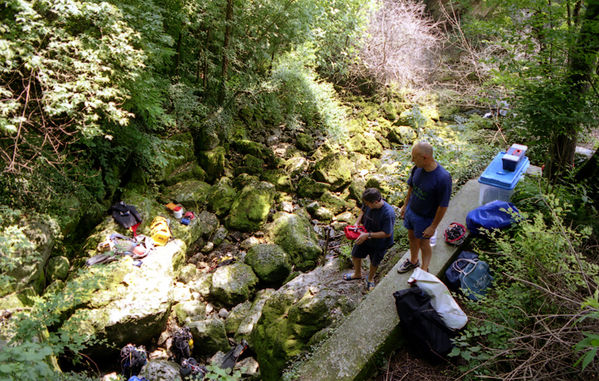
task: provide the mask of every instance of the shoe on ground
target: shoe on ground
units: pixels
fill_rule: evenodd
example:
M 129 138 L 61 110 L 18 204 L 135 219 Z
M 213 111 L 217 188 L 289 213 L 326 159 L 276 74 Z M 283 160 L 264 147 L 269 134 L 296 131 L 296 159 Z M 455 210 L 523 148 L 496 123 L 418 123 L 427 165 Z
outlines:
M 374 289 L 376 285 L 375 282 L 371 282 L 366 279 L 366 291 L 369 292 L 373 289 Z
M 412 269 L 414 269 L 420 266 L 420 261 L 418 260 L 415 264 L 411 262 L 409 258 L 406 258 L 400 265 L 397 271 L 399 272 L 397 273 L 404 273 Z

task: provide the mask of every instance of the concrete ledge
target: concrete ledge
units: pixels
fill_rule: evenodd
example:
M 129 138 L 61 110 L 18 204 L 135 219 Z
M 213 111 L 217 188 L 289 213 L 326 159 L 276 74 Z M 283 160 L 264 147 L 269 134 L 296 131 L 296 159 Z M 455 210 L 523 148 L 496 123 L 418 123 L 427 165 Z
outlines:
M 398 327 L 399 319 L 396 312 L 394 299 L 392 295 L 397 290 L 407 288 L 407 281 L 412 273 L 398 274 L 397 269 L 401 261 L 409 255 L 409 250 L 392 269 L 333 333 L 331 337 L 322 344 L 311 357 L 298 368 L 298 379 L 307 381 L 326 380 L 334 381 L 366 379 L 372 375 L 370 369 L 376 354 L 390 346 L 397 347 L 401 340 Z M 439 277 L 444 269 L 457 253 L 456 247 L 448 245 L 443 241 L 443 232 L 450 223 L 456 221 L 464 224 L 468 212 L 478 206 L 479 192 L 478 180 L 469 180 L 451 200 L 446 214 L 438 228 L 437 244 L 433 249 L 433 256 L 428 270 Z M 403 223 L 400 219 L 396 223 Z

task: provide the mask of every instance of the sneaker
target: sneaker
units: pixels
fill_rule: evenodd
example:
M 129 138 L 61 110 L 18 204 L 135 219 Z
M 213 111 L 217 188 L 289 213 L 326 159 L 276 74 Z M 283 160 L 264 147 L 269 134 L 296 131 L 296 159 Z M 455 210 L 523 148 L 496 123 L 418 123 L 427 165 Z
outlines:
M 436 229 L 433 235 L 430 239 L 430 246 L 433 247 L 436 245 L 437 235 L 437 231 Z
M 404 273 L 410 270 L 420 266 L 420 262 L 418 259 L 415 265 L 410 260 L 409 258 L 406 258 L 404 262 L 401 263 L 397 271 L 399 272 L 397 273 Z

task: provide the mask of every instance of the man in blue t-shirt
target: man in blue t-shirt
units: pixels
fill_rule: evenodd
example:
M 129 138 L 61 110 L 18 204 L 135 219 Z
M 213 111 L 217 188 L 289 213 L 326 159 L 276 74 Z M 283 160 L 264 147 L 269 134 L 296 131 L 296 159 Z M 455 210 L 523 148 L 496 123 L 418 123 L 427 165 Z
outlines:
M 354 269 L 354 273 L 348 273 L 343 275 L 345 280 L 351 280 L 362 279 L 361 270 L 362 259 L 369 255 L 370 259 L 370 266 L 369 275 L 366 280 L 366 287 L 368 292 L 375 287 L 374 278 L 376 271 L 386 252 L 393 244 L 393 232 L 395 221 L 395 213 L 393 207 L 383 200 L 380 191 L 375 188 L 369 188 L 364 191 L 362 196 L 363 206 L 362 210 L 356 222 L 355 227 L 362 223 L 367 231 L 366 233 L 361 233 L 359 237 L 355 240 L 355 244 L 352 249 L 352 260 Z
M 408 236 L 410 244 L 410 259 L 406 259 L 398 268 L 398 272 L 403 273 L 419 266 L 418 253 L 422 251 L 422 269 L 428 271 L 432 255 L 430 240 L 446 212 L 451 194 L 452 182 L 451 175 L 439 164 L 435 160 L 433 154 L 433 148 L 429 143 L 419 142 L 412 148 L 412 162 L 416 165 L 408 180 L 408 191 L 404 205 L 401 210 L 400 215 L 404 220 L 404 225 L 408 230 Z

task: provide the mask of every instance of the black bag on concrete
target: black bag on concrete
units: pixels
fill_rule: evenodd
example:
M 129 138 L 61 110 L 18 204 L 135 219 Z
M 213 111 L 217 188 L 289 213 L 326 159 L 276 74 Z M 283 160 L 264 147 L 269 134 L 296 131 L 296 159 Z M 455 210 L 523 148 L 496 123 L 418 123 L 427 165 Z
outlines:
M 406 338 L 408 349 L 413 350 L 415 354 L 428 360 L 434 363 L 439 362 L 452 350 L 452 344 L 450 338 L 452 333 L 431 305 L 430 300 L 430 296 L 425 293 L 416 285 L 407 289 L 396 291 L 393 295 L 395 298 L 396 308 L 399 316 L 402 333 Z

